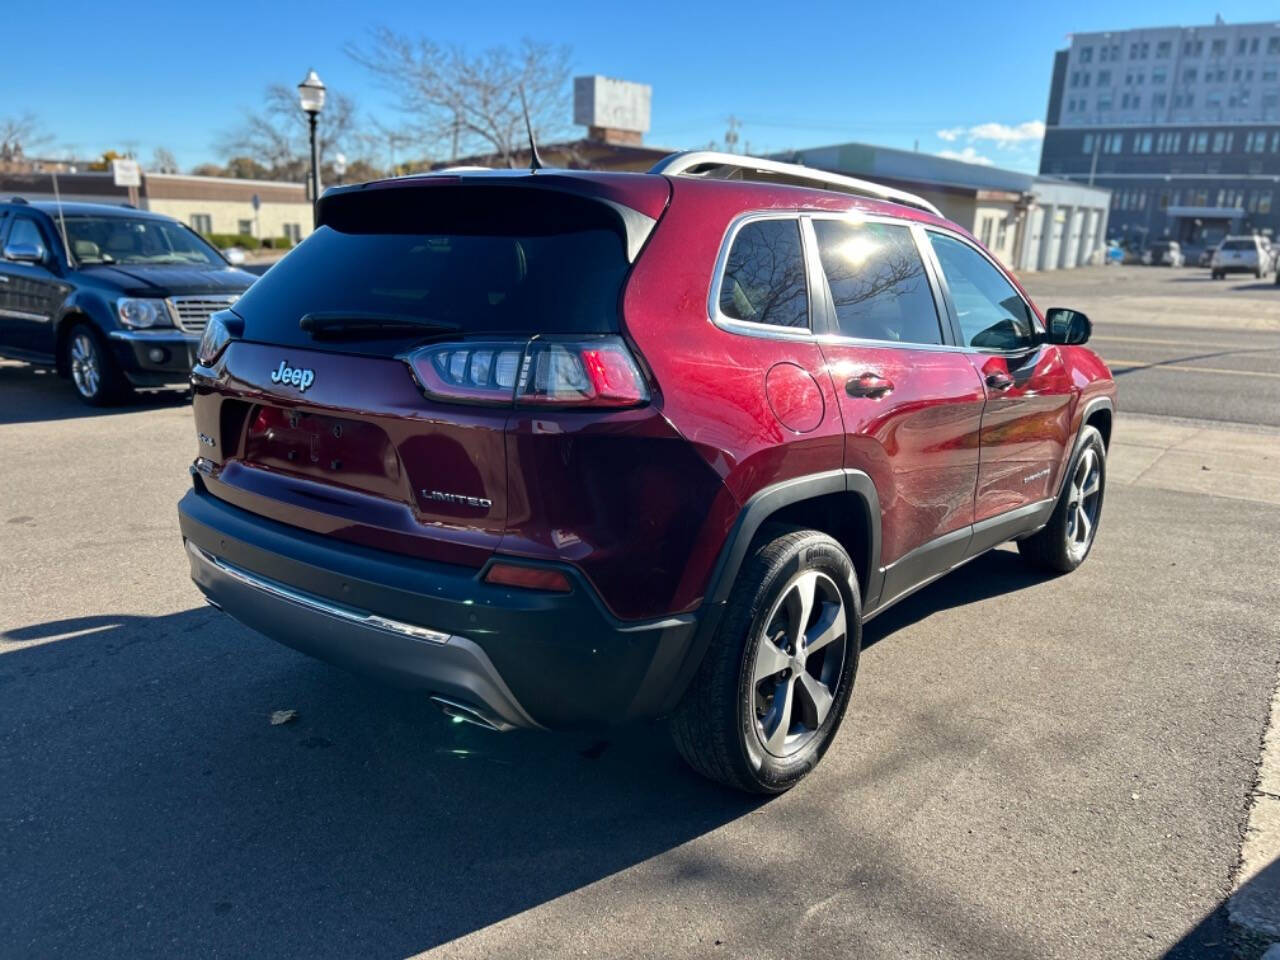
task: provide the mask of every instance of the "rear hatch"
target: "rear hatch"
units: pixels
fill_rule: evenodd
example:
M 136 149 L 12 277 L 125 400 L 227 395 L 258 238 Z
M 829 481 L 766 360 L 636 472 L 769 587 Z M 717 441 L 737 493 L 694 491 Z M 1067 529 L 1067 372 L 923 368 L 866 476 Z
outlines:
M 620 295 L 632 261 L 666 200 L 667 183 L 656 176 L 625 192 L 603 177 L 435 177 L 346 190 L 322 199 L 319 229 L 256 283 L 233 307 L 244 326 L 207 377 L 197 377 L 197 430 L 215 443 L 206 461 L 211 492 L 258 514 L 338 538 L 427 558 L 478 566 L 499 545 L 508 515 L 506 430 L 520 392 L 523 406 L 583 397 L 585 389 L 606 406 L 617 371 Z M 627 406 L 631 382 L 624 368 L 615 406 Z

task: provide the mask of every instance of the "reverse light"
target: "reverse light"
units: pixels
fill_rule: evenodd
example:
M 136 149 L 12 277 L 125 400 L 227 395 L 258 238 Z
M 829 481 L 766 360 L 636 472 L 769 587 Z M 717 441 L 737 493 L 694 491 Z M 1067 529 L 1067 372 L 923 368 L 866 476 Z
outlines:
M 117 313 L 121 323 L 128 328 L 140 329 L 173 325 L 165 300 L 158 299 L 120 298 L 117 302 Z
M 509 405 L 628 407 L 642 404 L 650 398 L 644 377 L 623 340 L 615 335 L 573 339 L 540 339 L 513 341 L 472 341 L 434 344 L 418 349 L 405 357 L 425 394 L 440 399 L 461 402 Z
M 497 562 L 489 568 L 484 578 L 486 583 L 538 590 L 567 593 L 571 591 L 571 583 L 565 574 L 557 570 Z
M 243 321 L 230 310 L 214 312 L 210 317 L 196 351 L 197 362 L 203 366 L 209 366 L 214 363 L 232 340 L 243 331 Z

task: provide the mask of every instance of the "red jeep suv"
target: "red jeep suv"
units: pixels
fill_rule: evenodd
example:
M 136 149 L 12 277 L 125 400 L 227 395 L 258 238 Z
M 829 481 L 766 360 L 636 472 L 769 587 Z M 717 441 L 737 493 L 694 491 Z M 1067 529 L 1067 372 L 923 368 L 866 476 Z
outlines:
M 458 171 L 329 189 L 318 205 L 318 230 L 208 325 L 192 377 L 199 452 L 179 517 L 193 578 L 212 604 L 274 639 L 347 668 L 422 690 L 453 716 L 491 728 L 576 726 L 667 716 L 678 751 L 702 774 L 744 790 L 782 792 L 814 767 L 831 742 L 851 695 L 865 620 L 967 560 L 1009 539 L 1035 564 L 1066 573 L 1087 557 L 1100 519 L 1115 388 L 1106 366 L 1085 347 L 1090 321 L 1071 309 L 1040 312 L 997 260 L 923 199 L 863 181 L 741 156 L 689 152 L 669 157 L 647 174 Z

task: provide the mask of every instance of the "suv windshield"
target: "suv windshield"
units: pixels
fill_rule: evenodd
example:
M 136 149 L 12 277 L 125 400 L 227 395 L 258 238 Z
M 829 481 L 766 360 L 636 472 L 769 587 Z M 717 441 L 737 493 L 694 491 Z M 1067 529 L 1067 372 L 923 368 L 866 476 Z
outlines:
M 76 260 L 83 265 L 120 264 L 175 264 L 224 267 L 224 262 L 218 254 L 192 231 L 180 224 L 158 219 L 121 216 L 70 216 L 65 219 L 67 238 Z

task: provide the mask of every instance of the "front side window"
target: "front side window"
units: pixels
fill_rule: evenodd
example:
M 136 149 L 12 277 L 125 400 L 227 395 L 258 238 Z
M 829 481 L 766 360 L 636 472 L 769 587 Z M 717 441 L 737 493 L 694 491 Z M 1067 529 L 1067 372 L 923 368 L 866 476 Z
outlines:
M 907 225 L 866 223 L 819 219 L 813 221 L 822 266 L 830 288 L 839 332 L 844 336 L 870 340 L 926 344 L 943 343 L 935 302 L 920 255 Z
M 930 231 L 929 238 L 940 265 L 956 310 L 965 345 L 981 349 L 1013 350 L 1030 348 L 1034 343 L 1035 326 L 1030 308 L 1006 278 L 983 256 L 967 244 L 950 236 Z
M 729 253 L 719 291 L 719 307 L 722 314 L 731 319 L 792 328 L 808 328 L 809 310 L 806 275 L 798 222 L 794 219 L 769 219 L 748 223 L 737 232 Z

